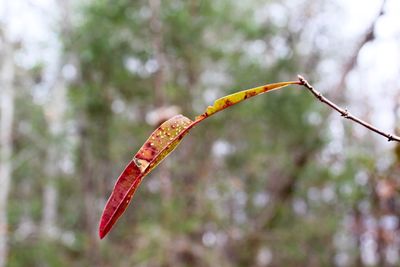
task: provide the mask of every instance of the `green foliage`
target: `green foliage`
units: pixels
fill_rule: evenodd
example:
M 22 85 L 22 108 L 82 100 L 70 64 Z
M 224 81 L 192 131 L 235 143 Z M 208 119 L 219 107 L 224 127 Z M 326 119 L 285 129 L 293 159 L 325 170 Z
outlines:
M 204 124 L 204 128 L 194 129 L 192 139 L 184 141 L 180 150 L 149 178 L 135 198 L 135 207 L 119 224 L 114 237 L 110 237 L 108 246 L 122 244 L 131 244 L 136 247 L 131 263 L 152 262 L 156 265 L 167 264 L 170 260 L 163 257 L 175 236 L 182 236 L 201 246 L 202 238 L 209 224 L 214 225 L 211 230 L 229 234 L 222 229 L 240 227 L 244 240 L 252 235 L 252 220 L 262 215 L 264 207 L 255 207 L 251 202 L 255 197 L 268 192 L 269 181 L 276 179 L 276 172 L 289 179 L 302 180 L 296 174 L 309 163 L 322 143 L 317 125 L 308 124 L 307 115 L 314 111 L 314 99 L 291 88 L 289 92 L 278 92 L 263 99 L 256 99 L 250 108 L 240 105 Z M 83 116 L 88 116 L 87 127 L 94 128 L 86 139 L 95 145 L 91 153 L 97 158 L 98 151 L 113 151 L 111 161 L 112 175 L 106 177 L 108 191 L 123 162 L 127 161 L 150 130 L 143 128 L 144 114 L 153 108 L 155 95 L 154 86 L 155 76 L 139 70 L 129 71 L 126 65 L 128 58 L 140 63 L 139 69 L 154 58 L 153 35 L 150 25 L 149 7 L 141 2 L 120 1 L 116 4 L 105 1 L 92 2 L 85 10 L 84 21 L 76 28 L 73 46 L 66 47 L 79 55 L 82 78 L 70 94 L 77 94 L 75 103 L 82 101 Z M 194 108 L 211 104 L 202 100 L 204 91 L 216 86 L 219 96 L 269 81 L 284 80 L 295 75 L 300 57 L 288 41 L 287 45 L 292 51 L 290 57 L 274 59 L 267 69 L 262 62 L 251 57 L 242 45 L 265 39 L 266 46 L 277 30 L 273 24 L 257 24 L 253 18 L 255 7 L 250 5 L 246 8 L 231 1 L 162 1 L 161 13 L 163 49 L 168 63 L 166 68 L 167 78 L 164 86 L 167 104 L 177 104 L 182 107 L 182 113 L 191 115 L 202 111 Z M 134 120 L 129 119 L 126 113 L 97 114 L 97 98 L 105 113 L 115 100 L 122 100 L 125 106 L 134 108 L 137 112 Z M 235 150 L 221 162 L 212 155 L 213 140 L 225 140 Z M 163 233 L 157 241 L 142 244 L 138 241 L 148 238 L 151 231 Z M 173 174 L 173 189 L 164 189 L 163 180 L 166 172 Z M 216 72 L 227 80 L 219 84 L 213 83 L 206 73 Z M 247 196 L 247 210 L 235 201 L 240 191 Z M 297 158 L 311 153 L 304 166 L 296 166 Z M 104 127 L 110 127 L 106 134 L 110 143 L 105 143 L 103 137 L 96 138 L 99 132 L 104 132 Z M 214 250 L 204 247 L 203 258 L 213 257 Z M 135 231 L 150 223 L 150 231 Z M 255 255 L 261 243 L 253 247 L 251 255 Z M 240 216 L 246 216 L 249 225 L 241 221 Z M 280 209 L 291 209 L 289 202 Z M 220 262 L 222 267 L 230 261 L 226 259 Z M 121 141 L 133 144 L 129 146 L 120 145 Z M 208 195 L 220 188 L 213 198 Z M 119 254 L 108 254 L 110 260 Z M 130 134 L 122 132 L 127 126 Z M 299 220 L 292 220 L 291 224 L 298 224 Z M 106 117 L 111 122 L 103 124 Z M 269 228 L 264 234 L 274 232 Z M 235 254 L 243 250 L 238 247 Z M 288 212 L 278 215 L 285 217 Z M 158 250 L 153 246 L 157 243 Z
M 297 43 L 300 30 L 289 23 L 289 18 L 278 25 L 267 11 L 262 19 L 257 11 L 279 5 L 286 11 L 293 11 L 284 6 L 291 1 L 191 1 L 181 0 L 161 1 L 158 20 L 161 26 L 159 33 L 151 24 L 152 15 L 157 13 L 143 0 L 100 0 L 81 3 L 72 13 L 72 28 L 63 35 L 64 53 L 77 66 L 78 76 L 68 87 L 68 115 L 65 135 L 52 141 L 42 106 L 30 103 L 30 94 L 24 91 L 18 100 L 15 146 L 16 154 L 29 155 L 15 167 L 9 212 L 10 232 L 17 232 L 23 219 L 30 218 L 35 226 L 40 225 L 43 205 L 42 194 L 48 179 L 44 166 L 48 143 L 59 144 L 71 158 L 62 158 L 60 165 L 71 161 L 68 170 L 59 174 L 54 182 L 58 193 L 57 224 L 62 233 L 73 233 L 71 244 L 43 237 L 38 229 L 20 241 L 17 234 L 11 237 L 10 266 L 264 266 L 259 255 L 272 255 L 270 266 L 332 266 L 336 251 L 333 242 L 345 216 L 362 200 L 371 197 L 371 192 L 355 182 L 354 176 L 361 170 L 372 171 L 376 162 L 364 152 L 349 151 L 347 164 L 322 161 L 329 139 L 325 112 L 309 94 L 294 86 L 253 100 L 251 104 L 240 104 L 207 120 L 180 143 L 180 148 L 148 176 L 136 194 L 134 203 L 123 216 L 110 236 L 100 242 L 95 232 L 103 207 L 117 176 L 143 142 L 144 138 L 159 125 L 148 121 L 149 113 L 161 107 L 177 106 L 181 113 L 193 118 L 219 97 L 272 81 L 290 80 L 313 58 L 319 58 L 319 50 L 301 51 Z M 158 88 L 160 64 L 155 64 L 160 52 L 167 63 L 161 66 L 164 77 Z M 320 195 L 328 189 L 328 196 L 325 200 Z M 156 38 L 162 42 L 156 50 Z M 161 93 L 162 103 L 155 101 Z M 24 132 L 28 120 L 30 129 Z

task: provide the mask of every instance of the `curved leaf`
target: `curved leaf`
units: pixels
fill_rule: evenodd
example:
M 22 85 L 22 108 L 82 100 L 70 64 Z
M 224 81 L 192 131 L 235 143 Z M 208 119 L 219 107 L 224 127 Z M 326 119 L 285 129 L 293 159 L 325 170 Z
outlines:
M 125 168 L 119 177 L 109 198 L 104 209 L 100 222 L 99 233 L 101 239 L 107 234 L 118 219 L 123 213 L 127 207 L 132 197 L 143 178 L 165 158 L 168 154 L 172 152 L 181 141 L 183 136 L 187 134 L 189 129 L 195 125 L 195 122 L 181 115 L 178 115 L 165 122 L 154 131 L 136 154 L 130 163 Z
M 163 160 L 167 155 L 173 151 L 190 129 L 203 120 L 219 111 L 238 103 L 244 100 L 263 93 L 285 87 L 292 84 L 299 84 L 298 80 L 290 82 L 285 82 L 270 84 L 242 91 L 223 97 L 215 101 L 213 106 L 209 106 L 205 112 L 199 116 L 193 121 L 182 115 L 178 115 L 168 120 L 155 130 L 136 154 L 130 163 L 125 168 L 119 177 L 107 202 L 102 215 L 99 228 L 99 235 L 101 239 L 107 234 L 118 219 L 126 209 L 131 199 L 143 178 Z

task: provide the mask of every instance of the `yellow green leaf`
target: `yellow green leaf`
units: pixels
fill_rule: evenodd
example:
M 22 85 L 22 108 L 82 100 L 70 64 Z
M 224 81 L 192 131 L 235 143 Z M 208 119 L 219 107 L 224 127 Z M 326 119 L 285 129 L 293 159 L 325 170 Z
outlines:
M 270 91 L 282 88 L 287 86 L 300 83 L 297 81 L 292 81 L 290 82 L 283 82 L 270 84 L 245 90 L 225 96 L 221 98 L 216 100 L 212 106 L 208 106 L 205 113 L 201 115 L 207 117 L 212 115 L 217 112 L 236 104 L 242 101 L 257 95 Z

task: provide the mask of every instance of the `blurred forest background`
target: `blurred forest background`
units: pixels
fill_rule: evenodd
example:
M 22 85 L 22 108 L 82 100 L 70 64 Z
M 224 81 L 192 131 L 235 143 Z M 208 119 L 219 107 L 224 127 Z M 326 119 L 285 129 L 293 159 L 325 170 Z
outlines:
M 217 0 L 85 0 L 2 0 L 0 8 L 0 84 L 1 88 L 0 161 L 0 266 L 175 266 L 400 266 L 400 146 L 347 121 L 317 101 L 306 90 L 293 87 L 257 97 L 214 116 L 192 131 L 175 152 L 144 180 L 127 211 L 108 236 L 101 242 L 97 236 L 98 222 L 105 203 L 119 174 L 158 124 L 179 112 L 193 118 L 220 96 L 267 83 L 296 79 L 298 73 L 303 74 L 319 90 L 357 115 L 389 132 L 394 132 L 400 120 L 400 1 L 255 0 L 241 1 Z

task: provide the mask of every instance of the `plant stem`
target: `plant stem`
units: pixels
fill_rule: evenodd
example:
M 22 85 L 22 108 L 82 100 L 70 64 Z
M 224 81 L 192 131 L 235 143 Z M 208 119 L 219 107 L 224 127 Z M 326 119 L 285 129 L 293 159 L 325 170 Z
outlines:
M 350 113 L 349 113 L 347 109 L 344 109 L 340 107 L 325 97 L 318 91 L 314 89 L 305 78 L 300 75 L 298 75 L 299 80 L 301 84 L 302 85 L 308 89 L 318 100 L 327 105 L 341 114 L 341 116 L 345 118 L 353 121 L 359 124 L 376 133 L 385 137 L 390 141 L 395 141 L 400 142 L 400 137 L 394 134 L 387 133 L 356 117 Z

